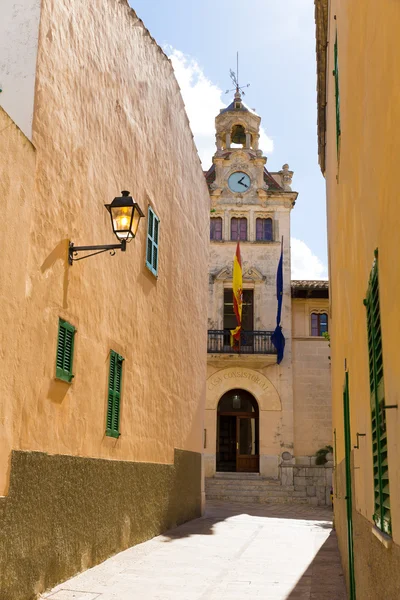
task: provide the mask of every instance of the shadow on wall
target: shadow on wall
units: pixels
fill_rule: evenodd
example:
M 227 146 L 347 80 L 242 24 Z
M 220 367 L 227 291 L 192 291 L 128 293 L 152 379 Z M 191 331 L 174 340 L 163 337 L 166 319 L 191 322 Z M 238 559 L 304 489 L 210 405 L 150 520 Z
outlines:
M 60 404 L 62 403 L 67 393 L 70 388 L 70 384 L 66 382 L 59 380 L 52 380 L 50 384 L 47 396 L 48 399 L 55 403 Z
M 68 255 L 69 241 L 68 239 L 64 239 L 55 247 L 42 264 L 40 268 L 43 275 L 47 270 L 53 267 L 58 260 L 62 260 L 64 263 L 63 294 L 63 308 L 67 308 L 68 304 L 67 299 L 68 295 L 69 275 Z

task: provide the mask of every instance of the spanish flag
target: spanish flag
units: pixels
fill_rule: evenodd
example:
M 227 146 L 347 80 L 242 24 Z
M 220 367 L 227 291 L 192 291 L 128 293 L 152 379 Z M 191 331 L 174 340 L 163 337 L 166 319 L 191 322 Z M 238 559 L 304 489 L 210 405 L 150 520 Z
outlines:
M 238 241 L 234 259 L 233 268 L 233 305 L 238 325 L 235 329 L 230 331 L 231 337 L 230 335 L 231 346 L 234 347 L 236 341 L 240 345 L 241 329 L 242 315 L 243 293 L 242 270 L 240 250 L 240 246 Z

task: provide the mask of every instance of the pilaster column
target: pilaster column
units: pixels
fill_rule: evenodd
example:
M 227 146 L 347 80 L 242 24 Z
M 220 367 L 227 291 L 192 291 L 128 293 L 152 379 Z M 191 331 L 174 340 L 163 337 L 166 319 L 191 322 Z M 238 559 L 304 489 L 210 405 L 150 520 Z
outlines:
M 231 133 L 227 133 L 226 136 L 226 148 L 230 148 L 231 146 Z

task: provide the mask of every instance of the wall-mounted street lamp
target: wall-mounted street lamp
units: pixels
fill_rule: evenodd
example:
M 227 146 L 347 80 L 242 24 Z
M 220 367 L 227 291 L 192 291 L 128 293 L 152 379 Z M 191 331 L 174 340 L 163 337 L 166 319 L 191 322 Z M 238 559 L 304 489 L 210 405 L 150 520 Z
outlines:
M 232 408 L 235 410 L 240 410 L 241 408 L 241 397 L 237 394 L 235 394 L 232 398 Z
M 68 261 L 71 266 L 74 261 L 78 261 L 110 250 L 111 255 L 115 255 L 115 250 L 125 251 L 127 243 L 131 241 L 136 235 L 140 219 L 145 216 L 139 206 L 129 194 L 129 191 L 122 191 L 122 196 L 114 198 L 111 204 L 106 204 L 105 207 L 110 214 L 113 231 L 120 242 L 119 244 L 88 246 L 75 246 L 71 241 L 69 245 L 69 251 Z M 78 258 L 74 258 L 80 251 L 96 251 Z

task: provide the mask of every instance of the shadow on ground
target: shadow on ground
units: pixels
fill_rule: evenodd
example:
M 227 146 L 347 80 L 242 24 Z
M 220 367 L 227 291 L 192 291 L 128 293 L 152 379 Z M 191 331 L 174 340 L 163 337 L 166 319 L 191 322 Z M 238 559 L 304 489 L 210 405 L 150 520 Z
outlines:
M 300 600 L 304 598 L 310 598 L 310 600 L 347 600 L 344 578 L 337 546 L 336 532 L 332 531 L 329 536 L 314 558 L 312 562 L 304 573 L 288 596 L 286 600 Z
M 284 519 L 308 521 L 312 521 L 314 525 L 323 529 L 332 529 L 332 512 L 330 508 L 326 507 L 315 507 L 308 505 L 294 505 L 290 504 L 284 505 L 279 504 L 249 505 L 220 502 L 217 501 L 207 505 L 204 517 L 189 522 L 166 532 L 162 536 L 165 543 L 181 538 L 189 537 L 197 535 L 214 535 L 214 525 L 233 517 L 247 516 L 276 519 Z

